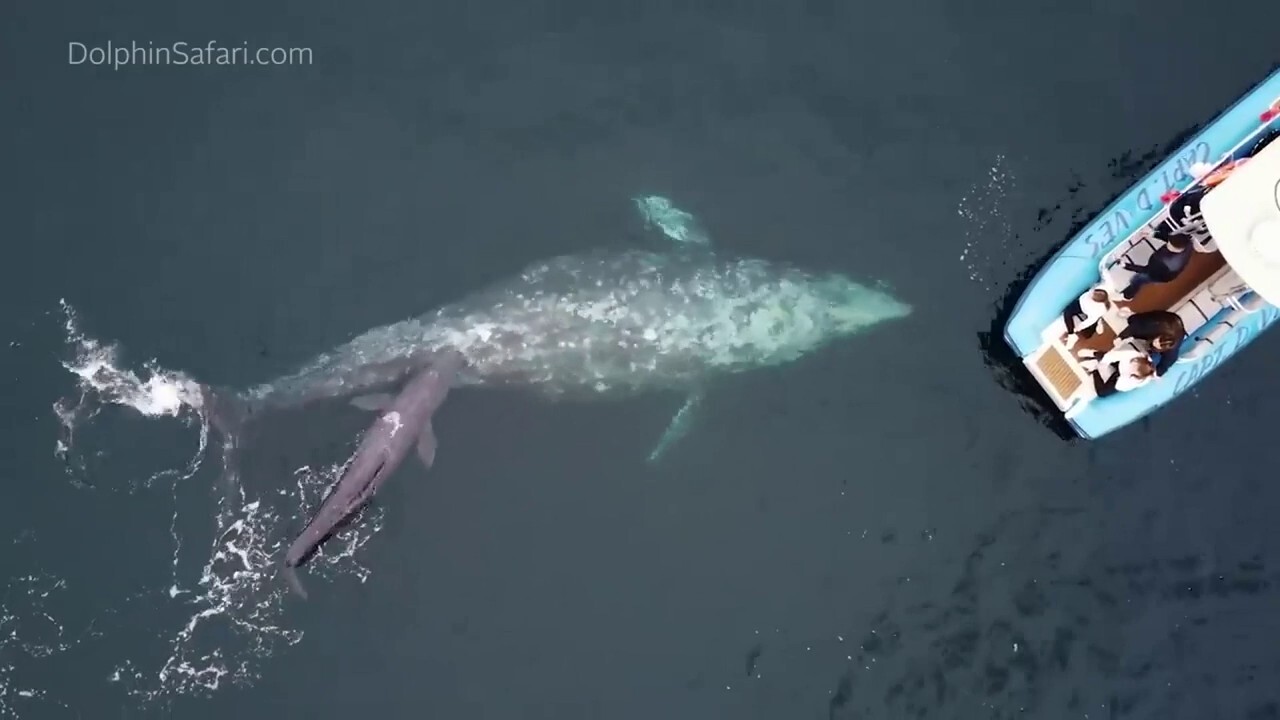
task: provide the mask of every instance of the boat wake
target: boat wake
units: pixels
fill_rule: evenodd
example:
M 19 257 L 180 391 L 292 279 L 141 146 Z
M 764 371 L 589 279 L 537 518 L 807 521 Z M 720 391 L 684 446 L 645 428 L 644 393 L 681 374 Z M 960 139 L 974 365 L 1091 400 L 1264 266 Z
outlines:
M 55 449 L 75 487 L 129 494 L 152 494 L 163 489 L 171 498 L 171 513 L 156 522 L 167 529 L 172 553 L 168 568 L 156 568 L 156 582 L 121 599 L 97 598 L 94 618 L 75 618 L 75 631 L 64 628 L 55 606 L 60 597 L 86 592 L 89 583 L 77 586 L 72 572 L 62 576 L 45 571 L 12 577 L 0 599 L 0 716 L 18 716 L 19 704 L 65 704 L 54 696 L 57 687 L 32 688 L 18 677 L 57 674 L 25 671 L 22 665 L 67 652 L 92 638 L 104 640 L 94 657 L 104 656 L 103 649 L 150 647 L 162 642 L 164 650 L 141 657 L 112 657 L 101 675 L 144 704 L 189 695 L 209 695 L 227 686 L 249 686 L 259 678 L 264 661 L 276 650 L 301 641 L 301 631 L 288 625 L 284 604 L 289 590 L 276 574 L 292 519 L 312 513 L 339 475 L 341 463 L 322 468 L 300 467 L 289 484 L 252 493 L 243 486 L 228 443 L 215 443 L 196 380 L 149 361 L 137 373 L 122 362 L 120 347 L 85 336 L 79 329 L 74 310 L 64 302 L 65 334 L 70 356 L 61 363 L 76 378 L 76 393 L 53 404 L 61 426 Z M 107 455 L 84 447 L 109 407 L 150 418 L 174 419 L 195 435 L 191 455 L 177 466 L 118 484 L 123 473 L 99 466 Z M 317 577 L 353 576 L 363 583 L 369 573 L 353 556 L 382 526 L 382 510 L 373 506 L 358 525 L 347 528 L 310 563 Z

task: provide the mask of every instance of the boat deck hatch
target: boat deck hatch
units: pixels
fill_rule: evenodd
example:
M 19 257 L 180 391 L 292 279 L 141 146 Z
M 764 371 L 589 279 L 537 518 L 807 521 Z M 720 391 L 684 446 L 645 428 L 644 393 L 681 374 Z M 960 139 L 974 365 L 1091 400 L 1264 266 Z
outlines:
M 1061 348 L 1055 345 L 1049 345 L 1036 361 L 1036 368 L 1057 395 L 1060 400 L 1065 402 L 1066 399 L 1072 397 L 1082 384 L 1081 378 L 1072 368 L 1068 360 L 1062 353 Z

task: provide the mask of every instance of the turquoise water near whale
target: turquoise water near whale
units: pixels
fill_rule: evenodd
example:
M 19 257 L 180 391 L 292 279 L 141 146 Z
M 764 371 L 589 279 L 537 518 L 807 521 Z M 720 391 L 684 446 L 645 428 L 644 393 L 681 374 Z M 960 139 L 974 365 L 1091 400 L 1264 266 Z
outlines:
M 471 3 L 464 7 L 134 3 L 127 8 L 65 0 L 3 9 L 4 239 L 0 292 L 4 393 L 0 717 L 184 717 L 707 718 L 1266 718 L 1276 715 L 1276 492 L 1270 478 L 1278 338 L 1268 336 L 1152 420 L 1096 444 L 1065 444 L 1025 411 L 983 343 L 1024 271 L 1159 159 L 1149 155 L 1213 115 L 1273 68 L 1276 9 L 1254 3 L 1024 6 L 919 4 L 901 6 Z M 53 403 L 78 399 L 62 299 L 84 335 L 120 348 L 116 364 L 147 378 L 146 363 L 239 387 L 269 379 L 360 331 L 447 302 L 540 258 L 602 246 L 652 243 L 630 198 L 668 196 L 735 252 L 886 280 L 914 314 L 786 366 L 736 378 L 706 395 L 699 424 L 656 465 L 645 458 L 684 398 L 658 395 L 613 404 L 556 405 L 502 391 L 452 394 L 437 427 L 441 447 L 431 473 L 402 468 L 343 554 L 317 571 L 304 604 L 271 580 L 236 576 L 259 535 L 294 531 L 369 419 L 341 402 L 281 416 L 248 442 L 236 485 L 218 475 L 216 442 L 200 453 L 200 424 L 108 404 L 65 438 Z M 229 47 L 310 48 L 310 65 L 73 65 L 68 45 L 210 43 Z M 259 504 L 222 516 L 238 487 Z

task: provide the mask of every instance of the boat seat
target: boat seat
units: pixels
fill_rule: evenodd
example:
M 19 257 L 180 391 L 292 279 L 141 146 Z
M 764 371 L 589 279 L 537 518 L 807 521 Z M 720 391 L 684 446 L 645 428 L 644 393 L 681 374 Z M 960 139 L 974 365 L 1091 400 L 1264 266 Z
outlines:
M 1209 331 L 1196 337 L 1190 348 L 1183 352 L 1179 353 L 1178 362 L 1183 363 L 1195 362 L 1208 353 L 1213 351 L 1220 342 L 1234 330 L 1234 324 L 1228 320 L 1213 323 Z
M 1209 318 L 1197 305 L 1195 302 L 1185 302 L 1173 311 L 1182 319 L 1185 328 L 1189 334 L 1201 328 L 1208 322 Z
M 1135 265 L 1141 266 L 1146 264 L 1155 251 L 1158 240 L 1142 235 L 1135 235 L 1106 257 L 1102 263 L 1102 279 L 1105 286 L 1113 292 L 1118 292 L 1128 285 L 1134 273 L 1122 267 L 1126 261 Z
M 1209 290 L 1214 300 L 1224 305 L 1246 313 L 1256 312 L 1268 303 L 1232 271 L 1227 277 L 1222 278 L 1211 286 Z
M 1105 255 L 1100 262 L 1100 269 L 1104 270 L 1110 267 L 1118 265 L 1127 257 L 1137 263 L 1144 263 L 1155 249 L 1153 241 L 1149 236 L 1151 228 L 1145 226 L 1137 229 L 1131 235 Z
M 1202 287 L 1174 311 L 1182 317 L 1187 334 L 1194 334 L 1224 310 L 1236 307 L 1224 297 L 1215 295 L 1211 285 Z M 1183 308 L 1188 308 L 1184 313 Z M 1194 312 L 1189 308 L 1194 308 Z
M 1234 321 L 1229 319 L 1224 319 L 1213 324 L 1208 332 L 1199 336 L 1198 340 L 1212 344 L 1217 344 L 1233 330 L 1235 326 Z
M 1134 243 L 1130 247 L 1124 254 L 1122 258 L 1133 264 L 1141 266 L 1146 264 L 1153 254 L 1161 242 L 1155 238 L 1143 237 L 1139 241 Z
M 1194 362 L 1209 352 L 1212 352 L 1221 341 L 1234 330 L 1235 326 L 1248 312 L 1241 310 L 1233 310 L 1220 319 L 1211 323 L 1201 334 L 1193 335 L 1194 341 L 1189 349 L 1179 353 L 1178 362 Z

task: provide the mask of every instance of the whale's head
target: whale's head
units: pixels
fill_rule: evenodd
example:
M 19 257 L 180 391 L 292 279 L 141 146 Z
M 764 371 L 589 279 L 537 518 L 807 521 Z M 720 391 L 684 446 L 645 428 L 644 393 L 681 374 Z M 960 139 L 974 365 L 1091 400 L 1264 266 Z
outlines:
M 834 340 L 857 333 L 879 323 L 908 316 L 912 308 L 885 291 L 868 287 L 839 274 L 813 275 L 794 271 L 774 283 L 764 284 L 745 301 L 725 303 L 721 314 L 734 322 L 717 323 L 713 331 L 702 336 L 714 352 L 716 364 L 763 365 L 789 362 Z
M 908 316 L 912 311 L 911 306 L 897 299 L 886 290 L 867 287 L 843 275 L 832 274 L 810 280 L 809 287 L 814 306 L 821 309 L 821 319 L 814 318 L 815 322 L 833 335 L 846 335 L 858 332 L 872 325 Z

